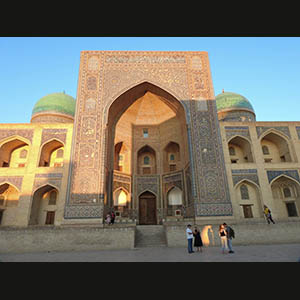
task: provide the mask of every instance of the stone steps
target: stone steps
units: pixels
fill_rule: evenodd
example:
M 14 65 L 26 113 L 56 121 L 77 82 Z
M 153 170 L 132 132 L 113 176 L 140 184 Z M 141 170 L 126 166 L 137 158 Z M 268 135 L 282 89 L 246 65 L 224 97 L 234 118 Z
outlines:
M 167 246 L 167 242 L 165 232 L 164 226 L 162 225 L 138 225 L 136 226 L 135 239 L 135 246 L 136 248 L 147 247 L 163 247 Z

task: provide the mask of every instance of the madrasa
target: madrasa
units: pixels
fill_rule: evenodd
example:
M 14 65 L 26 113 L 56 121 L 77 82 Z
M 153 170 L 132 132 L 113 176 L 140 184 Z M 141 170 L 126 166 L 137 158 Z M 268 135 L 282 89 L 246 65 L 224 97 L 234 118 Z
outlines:
M 76 99 L 64 93 L 53 93 L 40 98 L 33 107 L 30 123 L 14 124 L 0 124 L 0 227 L 28 228 L 39 227 L 72 228 L 83 226 L 91 228 L 105 228 L 105 216 L 112 211 L 116 213 L 115 228 L 157 227 L 171 233 L 171 229 L 188 223 L 199 224 L 217 224 L 225 222 L 247 227 L 267 225 L 263 212 L 264 205 L 270 208 L 274 220 L 279 224 L 299 224 L 300 202 L 300 122 L 270 122 L 256 121 L 255 111 L 249 99 L 232 91 L 223 91 L 215 96 L 207 51 L 81 51 Z

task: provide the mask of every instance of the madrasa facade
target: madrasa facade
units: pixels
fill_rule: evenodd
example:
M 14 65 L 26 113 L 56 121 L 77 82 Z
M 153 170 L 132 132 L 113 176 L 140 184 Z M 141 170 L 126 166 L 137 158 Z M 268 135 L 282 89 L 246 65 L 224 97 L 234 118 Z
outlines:
M 116 214 L 116 224 L 157 225 L 188 221 L 214 220 L 242 222 L 246 220 L 264 220 L 263 205 L 270 207 L 274 220 L 298 220 L 300 211 L 300 122 L 257 122 L 254 108 L 248 99 L 237 93 L 224 91 L 215 96 L 207 52 L 107 51 L 81 51 L 76 99 L 64 93 L 49 94 L 37 101 L 33 108 L 30 123 L 14 124 L 0 124 L 0 226 L 11 226 L 95 224 L 103 224 L 106 214 L 113 210 Z

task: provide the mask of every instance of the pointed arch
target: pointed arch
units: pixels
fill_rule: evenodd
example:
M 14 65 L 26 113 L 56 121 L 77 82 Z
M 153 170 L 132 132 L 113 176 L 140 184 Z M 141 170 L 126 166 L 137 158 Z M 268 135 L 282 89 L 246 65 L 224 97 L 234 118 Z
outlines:
M 13 153 L 19 149 L 26 147 L 28 148 L 30 144 L 30 141 L 23 137 L 16 135 L 3 139 L 0 143 L 0 167 L 10 167 L 13 154 Z
M 112 97 L 113 99 L 108 103 L 104 109 L 105 124 L 109 124 L 109 117 L 110 111 L 115 110 L 116 103 L 121 101 L 124 105 L 123 111 L 116 114 L 115 118 L 117 123 L 119 118 L 132 103 L 136 100 L 144 95 L 148 91 L 149 91 L 160 96 L 164 99 L 167 99 L 166 104 L 170 106 L 173 110 L 177 110 L 181 106 L 185 113 L 187 119 L 187 110 L 185 106 L 184 102 L 179 101 L 180 97 L 175 95 L 174 93 L 167 88 L 162 86 L 159 82 L 159 85 L 148 80 L 141 80 L 134 83 L 121 90 L 116 95 Z
M 114 202 L 114 206 L 126 206 L 128 203 L 130 199 L 129 200 L 130 193 L 123 187 L 118 187 L 114 192 L 114 196 L 113 198 Z
M 18 205 L 20 196 L 20 192 L 18 188 L 13 184 L 10 183 L 6 181 L 0 184 L 0 206 L 13 207 Z
M 273 183 L 277 180 L 283 177 L 284 177 L 288 179 L 293 181 L 294 182 L 300 187 L 300 183 L 294 178 L 286 174 L 281 174 L 277 176 L 271 180 L 269 184 L 270 184 L 271 187 Z
M 49 204 L 50 194 L 53 189 L 56 193 L 56 203 L 57 205 L 57 200 L 59 196 L 59 189 L 53 185 L 49 183 L 45 183 L 44 185 L 38 187 L 34 190 L 32 194 L 31 205 L 30 216 L 29 221 L 29 225 L 35 225 L 54 224 L 54 219 L 55 211 L 51 211 L 53 210 L 53 204 L 50 203 L 51 207 L 50 212 L 49 210 L 48 206 Z M 48 213 L 49 211 L 53 219 L 49 224 L 48 220 Z
M 227 143 L 228 147 L 228 152 L 230 147 L 234 149 L 234 156 L 232 149 L 231 152 L 232 153 L 230 156 L 231 159 L 235 159 L 238 163 L 241 163 L 254 162 L 254 158 L 253 154 L 252 143 L 249 139 L 243 136 L 239 135 L 235 135 L 229 139 Z
M 59 149 L 64 149 L 64 143 L 58 139 L 56 138 L 52 138 L 52 139 L 45 142 L 41 145 L 40 150 L 38 167 L 49 167 L 53 158 L 51 159 L 53 152 Z
M 173 187 L 169 189 L 167 193 L 167 197 L 168 201 L 167 200 L 168 205 L 182 205 L 183 203 L 183 191 L 179 188 L 177 186 L 173 186 Z
M 270 128 L 265 132 L 261 135 L 259 139 L 261 147 L 267 146 L 269 151 L 269 154 L 264 154 L 265 160 L 265 162 L 276 162 L 274 163 L 283 162 L 290 162 L 294 161 L 291 150 L 292 150 L 292 146 L 290 142 L 290 138 L 283 133 L 273 128 Z
M 236 199 L 237 199 L 238 203 L 237 203 L 240 208 L 240 216 L 243 218 L 259 218 L 263 217 L 262 210 L 263 212 L 263 204 L 261 190 L 259 186 L 254 182 L 249 179 L 245 178 L 237 182 L 237 183 L 234 187 L 234 191 Z M 244 185 L 245 185 L 247 189 L 247 196 L 249 197 L 243 197 L 243 192 L 240 188 Z
M 270 182 L 274 203 L 274 208 L 277 212 L 277 217 L 281 218 L 294 217 L 298 217 L 300 212 L 300 183 L 293 178 L 285 174 L 280 174 L 282 175 L 276 177 Z M 285 189 L 287 188 L 289 189 L 289 194 L 286 198 Z

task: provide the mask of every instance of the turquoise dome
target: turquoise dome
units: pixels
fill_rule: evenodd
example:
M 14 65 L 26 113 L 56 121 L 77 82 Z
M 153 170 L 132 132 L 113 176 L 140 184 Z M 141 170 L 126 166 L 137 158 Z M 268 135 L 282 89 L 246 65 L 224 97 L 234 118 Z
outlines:
M 241 110 L 246 109 L 244 110 L 249 110 L 254 113 L 254 110 L 251 104 L 248 99 L 241 95 L 236 93 L 228 92 L 223 92 L 215 97 L 216 101 L 217 110 L 218 112 L 222 110 Z
M 33 108 L 32 113 L 32 115 L 39 113 L 47 112 L 51 112 L 55 113 L 55 112 L 68 115 L 74 117 L 75 113 L 76 102 L 74 98 L 71 96 L 64 93 L 53 93 L 43 97 L 39 100 L 38 100 Z

